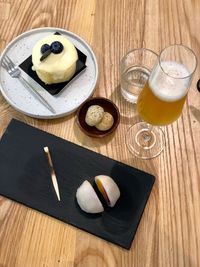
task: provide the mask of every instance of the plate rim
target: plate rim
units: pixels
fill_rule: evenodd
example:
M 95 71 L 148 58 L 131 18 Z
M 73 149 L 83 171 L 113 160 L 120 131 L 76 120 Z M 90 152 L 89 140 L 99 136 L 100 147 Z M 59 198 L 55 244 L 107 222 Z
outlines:
M 85 101 L 93 95 L 96 86 L 98 81 L 99 71 L 96 57 L 91 47 L 83 38 L 76 34 L 63 28 L 53 27 L 43 27 L 39 28 L 34 28 L 21 33 L 12 39 L 6 46 L 2 52 L 0 56 L 0 69 L 2 66 L 2 59 L 7 53 L 12 46 L 19 40 L 34 33 L 46 32 L 51 31 L 60 31 L 68 35 L 73 37 L 77 40 L 85 45 L 91 54 L 95 67 L 95 76 L 93 81 L 93 85 L 90 94 L 76 107 L 67 112 L 63 112 L 56 114 L 49 114 L 45 115 L 33 114 L 24 110 L 21 109 L 15 104 L 13 102 L 7 95 L 4 91 L 4 90 L 3 86 L 0 80 L 0 91 L 5 100 L 16 110 L 21 113 L 31 117 L 33 118 L 44 119 L 49 119 L 60 118 L 71 114 L 77 110 L 82 104 Z

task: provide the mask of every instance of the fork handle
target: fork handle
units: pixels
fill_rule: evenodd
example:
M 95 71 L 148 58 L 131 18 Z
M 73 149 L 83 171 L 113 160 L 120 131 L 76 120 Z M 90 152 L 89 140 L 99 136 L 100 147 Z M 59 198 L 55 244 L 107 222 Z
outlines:
M 51 106 L 41 94 L 39 94 L 39 92 L 30 84 L 20 75 L 19 78 L 21 81 L 31 93 L 33 93 L 36 98 L 47 108 L 53 113 L 55 114 L 56 113 L 55 109 Z

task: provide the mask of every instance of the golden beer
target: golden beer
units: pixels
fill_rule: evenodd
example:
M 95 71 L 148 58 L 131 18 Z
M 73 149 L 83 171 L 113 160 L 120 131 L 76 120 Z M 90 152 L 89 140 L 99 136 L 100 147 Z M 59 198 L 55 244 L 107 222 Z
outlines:
M 153 93 L 150 87 L 148 82 L 147 82 L 138 99 L 137 108 L 137 110 L 143 120 L 153 125 L 160 125 L 160 126 L 169 124 L 173 122 L 181 115 L 183 106 L 186 98 L 186 95 L 180 99 L 176 101 L 171 102 L 160 99 L 156 96 Z
M 180 79 L 176 79 L 178 81 L 171 83 L 168 77 L 163 77 L 161 73 L 161 68 L 160 70 L 158 66 L 155 70 L 156 73 L 153 74 L 153 79 L 148 81 L 142 91 L 138 99 L 137 106 L 137 110 L 143 120 L 148 123 L 152 125 L 156 125 L 161 126 L 169 124 L 175 121 L 181 115 L 184 103 L 187 95 L 187 91 L 188 85 Z M 181 74 L 187 71 L 186 69 L 183 69 L 183 65 L 178 64 L 174 62 L 165 62 L 169 65 L 169 69 L 173 69 L 179 70 Z

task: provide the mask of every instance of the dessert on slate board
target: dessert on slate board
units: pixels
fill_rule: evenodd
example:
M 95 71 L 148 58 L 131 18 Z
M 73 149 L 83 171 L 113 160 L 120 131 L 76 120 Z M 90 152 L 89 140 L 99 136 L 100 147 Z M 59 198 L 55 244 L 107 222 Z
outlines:
M 120 191 L 117 185 L 114 180 L 110 177 L 106 175 L 99 175 L 95 177 L 95 182 L 99 191 L 100 191 L 106 202 L 109 207 L 114 207 L 117 201 L 120 196 Z
M 104 210 L 103 206 L 100 201 L 94 189 L 90 183 L 86 180 L 85 180 L 77 190 L 76 196 L 78 204 L 83 211 L 90 213 L 96 213 L 103 212 Z
M 94 189 L 90 183 L 86 180 L 85 180 L 77 190 L 76 195 L 77 201 L 79 205 L 82 210 L 88 213 L 99 213 L 104 211 L 104 210 L 103 206 Z M 99 175 L 95 177 L 95 182 L 97 186 L 98 189 L 102 195 L 106 202 L 109 207 L 113 207 L 116 203 L 120 196 L 120 191 L 117 185 L 114 180 L 110 177 L 106 175 Z
M 49 35 L 38 41 L 33 48 L 32 55 L 32 61 L 33 65 L 32 69 L 36 72 L 39 78 L 46 84 L 52 84 L 64 82 L 70 80 L 75 73 L 76 69 L 76 61 L 78 60 L 78 56 L 77 51 L 74 45 L 65 37 L 61 35 Z

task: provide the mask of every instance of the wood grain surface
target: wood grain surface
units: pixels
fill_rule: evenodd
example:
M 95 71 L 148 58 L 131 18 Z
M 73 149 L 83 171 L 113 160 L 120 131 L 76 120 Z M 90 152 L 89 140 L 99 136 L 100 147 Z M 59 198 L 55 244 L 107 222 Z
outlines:
M 157 158 L 146 161 L 135 158 L 128 151 L 125 145 L 125 134 L 131 124 L 139 120 L 133 105 L 126 103 L 119 94 L 119 62 L 123 55 L 132 48 L 147 47 L 159 53 L 162 48 L 170 44 L 181 43 L 192 48 L 200 60 L 200 37 L 199 33 L 200 19 L 200 0 L 98 0 L 34 0 L 0 0 L 0 52 L 15 37 L 21 33 L 33 28 L 49 26 L 61 27 L 77 34 L 86 40 L 92 47 L 97 58 L 100 72 L 98 84 L 95 91 L 95 96 L 104 96 L 114 101 L 121 111 L 121 122 L 115 134 L 100 140 L 88 137 L 81 132 L 75 122 L 76 114 L 53 120 L 40 120 L 31 118 L 16 111 L 0 96 L 0 135 L 2 135 L 12 117 L 95 151 L 154 174 L 157 178 L 130 251 L 125 250 L 82 231 L 4 198 L 0 196 L 0 267 L 52 267 L 56 266 L 75 267 L 161 267 L 200 267 L 200 138 L 200 95 L 196 89 L 196 83 L 199 78 L 200 66 L 197 68 L 182 116 L 170 126 L 164 128 L 167 144 L 164 152 Z

